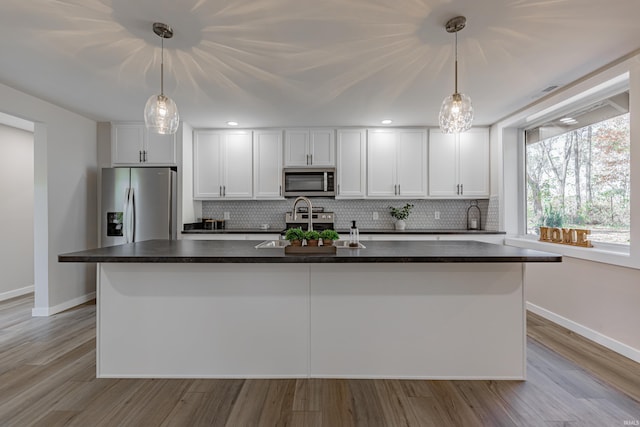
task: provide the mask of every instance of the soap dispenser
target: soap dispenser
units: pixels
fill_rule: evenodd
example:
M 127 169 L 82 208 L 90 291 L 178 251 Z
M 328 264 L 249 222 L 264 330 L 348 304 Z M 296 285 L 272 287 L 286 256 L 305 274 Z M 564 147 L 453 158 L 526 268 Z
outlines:
M 359 231 L 356 225 L 356 220 L 352 220 L 352 225 L 350 229 L 349 240 L 349 247 L 353 247 L 355 248 L 359 247 Z

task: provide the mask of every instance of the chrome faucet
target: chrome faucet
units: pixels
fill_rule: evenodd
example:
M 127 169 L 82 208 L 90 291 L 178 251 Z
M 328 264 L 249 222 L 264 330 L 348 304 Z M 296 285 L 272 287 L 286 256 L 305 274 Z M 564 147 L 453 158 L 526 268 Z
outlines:
M 301 196 L 295 199 L 293 206 L 293 221 L 297 220 L 297 212 L 296 207 L 298 203 L 298 202 L 303 201 L 308 205 L 308 231 L 312 231 L 313 230 L 312 223 L 312 203 L 307 197 Z

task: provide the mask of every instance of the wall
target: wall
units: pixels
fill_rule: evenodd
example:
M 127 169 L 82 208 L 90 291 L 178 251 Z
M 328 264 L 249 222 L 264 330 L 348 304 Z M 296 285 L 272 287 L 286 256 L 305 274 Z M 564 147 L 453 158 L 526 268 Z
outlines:
M 0 196 L 3 206 L 0 210 L 0 222 L 3 226 L 2 235 L 0 242 L 0 273 L 3 277 L 0 281 L 0 301 L 33 291 L 34 278 L 34 133 L 0 124 L 0 158 L 4 159 L 3 166 L 0 170 Z
M 640 274 L 639 270 L 573 258 L 564 256 L 561 264 L 528 264 L 526 270 L 526 298 L 529 303 L 534 305 L 533 311 L 607 346 L 640 362 L 637 357 L 640 353 L 640 311 L 637 306 L 640 299 Z
M 33 315 L 50 315 L 86 301 L 95 295 L 95 266 L 82 264 L 62 264 L 57 262 L 57 254 L 97 247 L 97 214 L 96 177 L 97 173 L 96 122 L 34 97 L 0 84 L 0 111 L 35 123 L 34 141 L 34 223 L 35 227 L 34 246 L 34 273 L 36 293 Z
M 349 229 L 352 220 L 356 220 L 359 228 L 364 229 L 392 229 L 394 225 L 388 209 L 389 206 L 401 207 L 408 203 L 415 204 L 406 223 L 408 229 L 466 229 L 466 213 L 471 201 L 465 200 L 342 200 L 315 198 L 312 201 L 313 206 L 322 206 L 327 211 L 334 212 L 336 216 L 335 229 Z M 203 201 L 202 206 L 203 216 L 209 218 L 222 219 L 224 212 L 229 212 L 230 218 L 224 225 L 229 228 L 257 228 L 260 224 L 269 223 L 272 229 L 279 230 L 285 227 L 284 213 L 291 210 L 294 198 L 281 201 Z M 487 220 L 487 214 L 489 201 L 485 200 L 477 200 L 482 214 L 482 227 L 496 232 L 497 228 L 486 228 L 486 225 L 497 226 L 497 221 L 494 217 Z M 434 211 L 440 211 L 440 220 L 434 220 Z M 373 211 L 378 212 L 379 220 L 372 220 Z

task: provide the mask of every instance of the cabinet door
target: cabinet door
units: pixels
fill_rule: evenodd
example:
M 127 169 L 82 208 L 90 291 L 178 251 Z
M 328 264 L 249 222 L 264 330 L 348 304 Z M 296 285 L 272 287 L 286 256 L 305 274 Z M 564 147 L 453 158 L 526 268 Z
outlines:
M 459 181 L 461 185 L 461 195 L 464 197 L 488 197 L 490 192 L 489 185 L 489 129 L 471 129 L 468 131 L 460 134 L 459 147 Z
M 313 129 L 309 131 L 310 139 L 309 145 L 310 163 L 313 166 L 335 166 L 335 152 L 334 129 Z
M 150 165 L 170 165 L 168 166 L 176 165 L 176 134 L 165 135 L 147 131 L 146 158 L 145 164 Z
M 287 129 L 285 132 L 285 149 L 284 166 L 310 166 L 309 151 L 308 147 L 309 145 L 309 130 Z
M 194 187 L 194 199 L 217 199 L 222 197 L 222 173 L 221 169 L 222 163 L 223 134 L 218 132 L 198 131 L 194 133 L 193 149 Z
M 223 171 L 224 176 L 223 183 L 223 197 L 228 198 L 247 199 L 253 196 L 252 178 L 253 168 L 253 152 L 252 131 L 239 131 L 226 133 L 226 140 L 223 149 L 224 162 Z
M 145 129 L 144 124 L 132 123 L 112 124 L 111 129 L 111 138 L 112 160 L 112 165 L 140 165 L 142 161 L 142 152 L 144 148 Z
M 426 197 L 427 193 L 427 153 L 426 132 L 423 130 L 399 130 L 397 134 L 397 180 L 399 196 L 404 197 Z
M 366 193 L 366 134 L 364 129 L 351 129 L 347 130 L 337 130 L 337 199 L 364 198 Z
M 442 197 L 458 196 L 457 192 L 458 188 L 457 157 L 457 136 L 453 134 L 444 134 L 438 130 L 432 129 L 429 134 L 428 166 L 428 176 L 429 196 Z
M 369 197 L 390 198 L 396 197 L 396 136 L 393 131 L 383 130 L 368 130 L 367 155 L 367 194 Z
M 283 199 L 282 190 L 282 160 L 283 156 L 282 131 L 254 131 L 254 197 L 257 199 Z

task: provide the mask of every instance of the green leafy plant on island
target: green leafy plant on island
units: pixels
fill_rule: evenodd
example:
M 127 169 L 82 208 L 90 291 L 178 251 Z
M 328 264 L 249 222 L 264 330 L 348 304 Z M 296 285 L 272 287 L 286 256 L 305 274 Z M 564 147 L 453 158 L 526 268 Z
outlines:
M 306 231 L 304 235 L 306 240 L 309 241 L 314 240 L 312 241 L 316 241 L 320 239 L 320 233 L 314 230 L 309 230 L 311 231 Z
M 331 229 L 327 229 L 320 232 L 320 238 L 324 241 L 322 242 L 328 241 L 332 241 L 339 240 L 340 236 L 339 235 L 335 230 Z
M 413 204 L 407 203 L 402 208 L 398 208 L 390 206 L 389 207 L 390 212 L 391 216 L 397 220 L 405 220 L 409 217 L 411 209 L 415 206 Z
M 289 241 L 293 244 L 298 241 L 300 245 L 305 238 L 305 232 L 300 228 L 291 228 L 286 231 L 285 235 L 285 239 Z

